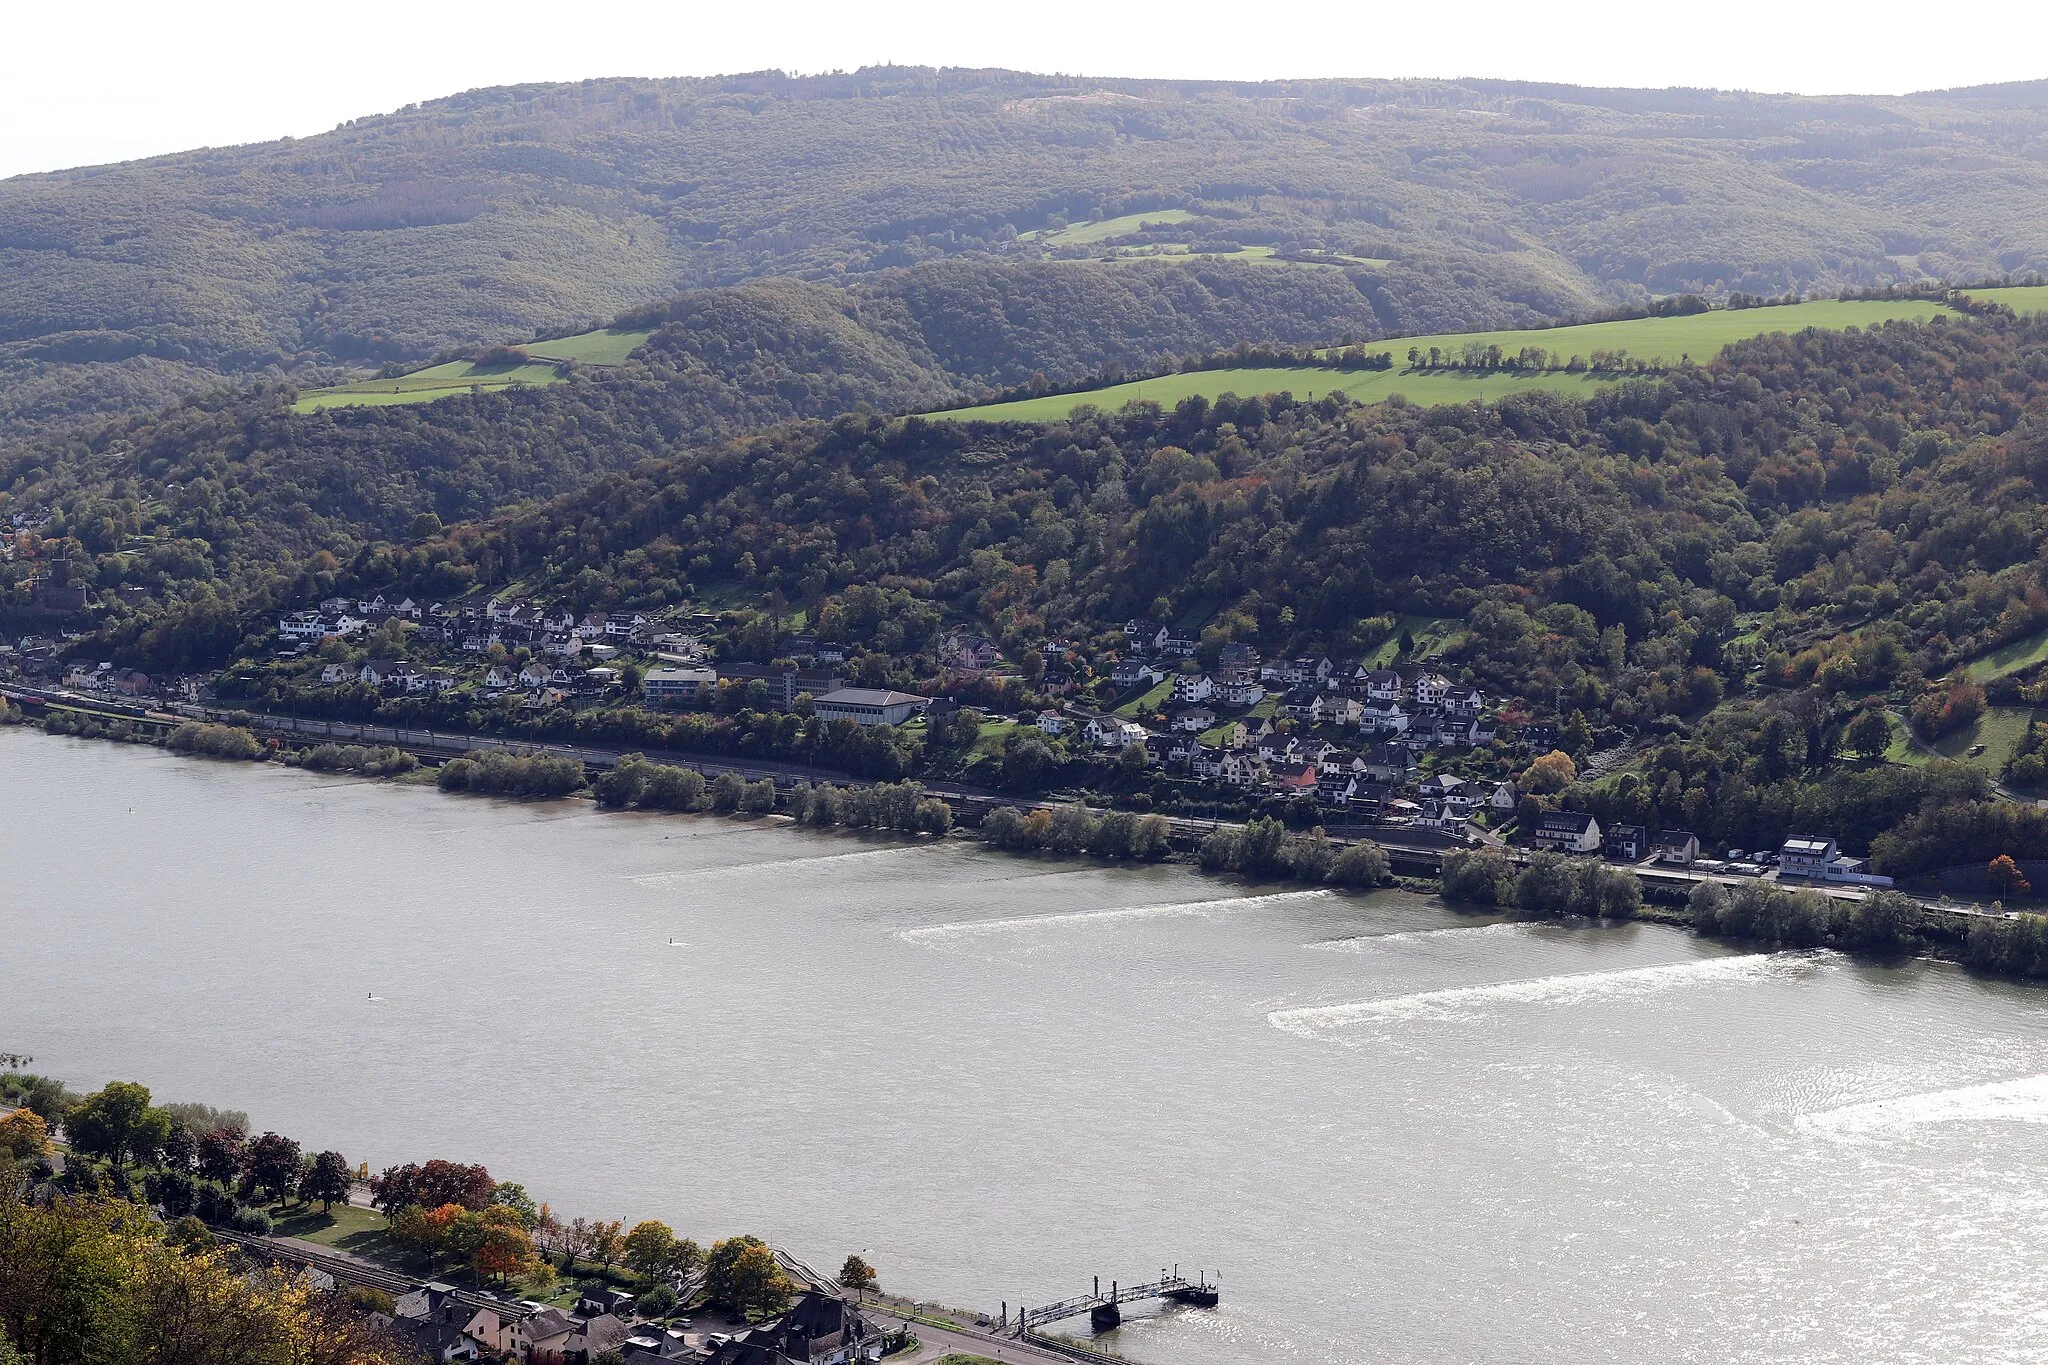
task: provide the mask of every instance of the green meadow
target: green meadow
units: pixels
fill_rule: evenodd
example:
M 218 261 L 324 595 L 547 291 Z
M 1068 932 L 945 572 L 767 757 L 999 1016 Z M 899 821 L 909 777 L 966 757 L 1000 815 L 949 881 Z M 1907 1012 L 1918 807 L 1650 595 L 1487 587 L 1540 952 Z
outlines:
M 2029 723 L 2039 715 L 2032 707 L 1990 706 L 1977 720 L 1923 748 L 1906 737 L 1903 721 L 1893 714 L 1893 741 L 1885 756 L 1889 760 L 1919 767 L 1937 756 L 1958 761 L 1997 776 L 2025 739 Z M 1974 754 L 1970 751 L 1981 748 L 1982 752 Z
M 1981 683 L 2024 670 L 2048 659 L 2048 630 L 2011 643 L 1969 662 L 1966 671 L 1970 680 Z
M 1168 408 L 1197 393 L 1210 399 L 1227 392 L 1246 396 L 1287 391 L 1307 400 L 1341 391 L 1357 402 L 1378 402 L 1397 393 L 1418 404 L 1429 406 L 1491 400 L 1515 391 L 1538 389 L 1589 395 L 1597 385 L 1585 376 L 1556 373 L 1470 375 L 1452 372 L 1342 371 L 1318 368 L 1261 368 L 1207 370 L 1168 375 L 1078 393 L 1022 400 L 929 414 L 936 419 L 1031 422 L 1060 421 L 1083 405 L 1114 411 L 1133 401 L 1152 401 Z
M 540 363 L 488 365 L 470 361 L 457 361 L 421 369 L 396 378 L 367 380 L 303 393 L 294 408 L 301 413 L 342 406 L 377 406 L 426 402 L 463 393 L 500 391 L 513 387 L 557 383 L 563 376 L 562 365 L 572 361 L 587 365 L 608 366 L 621 364 L 652 334 L 649 330 L 626 331 L 603 330 L 522 345 L 518 348 Z
M 1178 224 L 1193 221 L 1196 215 L 1185 209 L 1162 209 L 1149 212 L 1130 214 L 1104 220 L 1074 224 L 1059 229 L 1045 229 L 1025 234 L 1025 238 L 1050 246 L 1071 246 L 1092 245 L 1116 237 L 1138 232 L 1145 223 Z
M 2048 312 L 2048 286 L 2015 286 L 1964 291 L 1967 297 L 2005 304 L 2021 316 L 2038 313 Z
M 1404 362 L 1411 347 L 1426 356 L 1432 345 L 1453 359 L 1468 345 L 1497 346 L 1510 355 L 1530 346 L 1546 350 L 1555 362 L 1602 352 L 1624 355 L 1657 366 L 1709 359 L 1729 344 L 1772 333 L 1869 327 L 1891 320 L 1925 321 L 1954 310 L 1926 300 L 1812 301 L 1767 308 L 1713 311 L 1682 317 L 1640 319 L 1536 329 L 1444 334 L 1389 339 L 1366 347 L 1395 356 L 1395 370 L 1349 372 L 1310 367 L 1222 369 L 1174 374 L 1070 394 L 983 405 L 931 414 L 944 419 L 1037 422 L 1062 420 L 1083 405 L 1114 411 L 1133 401 L 1154 401 L 1168 407 L 1196 393 L 1212 399 L 1224 393 L 1247 395 L 1288 392 L 1305 399 L 1339 391 L 1358 402 L 1377 402 L 1396 394 L 1424 406 L 1492 400 L 1528 388 L 1583 395 L 1617 378 L 1550 371 L 1472 373 L 1442 369 L 1408 369 Z

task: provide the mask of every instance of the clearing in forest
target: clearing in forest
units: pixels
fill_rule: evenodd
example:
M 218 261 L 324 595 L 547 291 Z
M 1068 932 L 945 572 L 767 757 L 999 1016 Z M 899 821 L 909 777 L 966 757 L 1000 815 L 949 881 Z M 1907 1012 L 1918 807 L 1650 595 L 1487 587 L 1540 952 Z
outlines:
M 1357 402 L 1376 402 L 1397 394 L 1424 406 L 1497 399 L 1513 392 L 1536 389 L 1584 395 L 1627 376 L 1568 372 L 1559 369 L 1495 370 L 1449 368 L 1471 347 L 1498 347 L 1503 356 L 1516 357 L 1526 348 L 1544 350 L 1547 364 L 1562 365 L 1576 357 L 1591 364 L 1596 354 L 1617 356 L 1659 368 L 1689 358 L 1703 363 L 1730 344 L 1769 333 L 1876 326 L 1891 320 L 1925 321 L 1954 311 L 1943 304 L 1925 299 L 1824 301 L 1556 327 L 1394 338 L 1364 345 L 1367 353 L 1392 355 L 1393 369 L 1347 371 L 1316 367 L 1266 367 L 1193 371 L 1140 380 L 1075 393 L 1009 401 L 929 414 L 943 419 L 1034 422 L 1061 421 L 1082 405 L 1113 411 L 1132 401 L 1149 400 L 1169 407 L 1189 396 L 1254 395 L 1287 391 L 1302 399 L 1340 391 Z M 1406 362 L 1411 348 L 1422 357 L 1419 366 Z M 1438 349 L 1440 364 L 1429 365 L 1430 348 Z
M 393 378 L 372 379 L 303 393 L 294 408 L 302 413 L 343 406 L 375 406 L 428 402 L 457 394 L 498 391 L 519 386 L 552 384 L 564 378 L 563 367 L 570 362 L 596 366 L 619 365 L 652 334 L 649 330 L 618 331 L 602 330 L 517 346 L 532 359 L 522 364 L 487 364 L 471 361 L 457 361 L 426 368 Z

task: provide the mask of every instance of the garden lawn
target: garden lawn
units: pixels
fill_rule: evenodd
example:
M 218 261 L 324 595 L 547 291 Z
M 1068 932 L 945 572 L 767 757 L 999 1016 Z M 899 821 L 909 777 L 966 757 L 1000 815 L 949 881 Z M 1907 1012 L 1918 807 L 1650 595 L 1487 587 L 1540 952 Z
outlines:
M 1156 711 L 1171 696 L 1174 678 L 1170 675 L 1144 693 L 1115 708 L 1113 714 L 1129 719 Z

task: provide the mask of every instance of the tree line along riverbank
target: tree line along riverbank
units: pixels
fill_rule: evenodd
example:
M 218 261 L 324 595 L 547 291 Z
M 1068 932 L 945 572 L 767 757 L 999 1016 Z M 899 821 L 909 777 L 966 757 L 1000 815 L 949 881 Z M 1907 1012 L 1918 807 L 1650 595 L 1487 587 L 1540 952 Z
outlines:
M 965 837 L 1014 855 L 1189 864 L 1207 873 L 1361 889 L 1400 885 L 1467 907 L 1556 920 L 1595 922 L 1648 918 L 1714 936 L 1775 948 L 1828 948 L 1885 959 L 1919 954 L 1957 962 L 1987 974 L 2022 980 L 2048 978 L 2048 915 L 1937 914 L 1903 892 L 1879 891 L 1853 902 L 1762 881 L 1733 886 L 1704 880 L 1683 891 L 1599 862 L 1540 852 L 1520 864 L 1495 849 L 1451 850 L 1442 855 L 1437 877 L 1397 875 L 1387 850 L 1367 840 L 1338 842 L 1317 828 L 1300 834 L 1267 817 L 1194 835 L 1162 816 L 1093 810 L 1077 803 L 1031 807 L 942 799 L 913 781 L 846 784 L 749 780 L 729 771 L 707 778 L 694 768 L 629 755 L 595 774 L 578 758 L 478 750 L 430 768 L 398 747 L 323 743 L 294 748 L 240 726 L 194 721 L 173 723 L 52 709 L 38 719 L 0 698 L 0 724 L 37 724 L 48 733 L 152 745 L 195 759 L 261 762 L 436 785 L 441 791 L 540 800 L 586 795 L 600 807 L 761 819 L 781 817 L 810 827 L 884 831 L 919 837 Z M 956 829 L 956 803 L 973 821 Z

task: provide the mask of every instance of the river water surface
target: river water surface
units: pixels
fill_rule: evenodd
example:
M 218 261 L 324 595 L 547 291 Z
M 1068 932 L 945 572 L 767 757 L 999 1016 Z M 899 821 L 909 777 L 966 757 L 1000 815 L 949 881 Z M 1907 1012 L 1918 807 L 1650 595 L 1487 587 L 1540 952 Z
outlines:
M 1149 1362 L 1989 1362 L 2048 1358 L 2048 992 L 1979 982 L 1943 964 L 1874 967 L 1830 955 L 1743 953 L 1653 925 L 1592 929 L 1489 923 L 1406 893 L 1357 896 L 1215 882 L 1178 868 L 1110 869 L 708 818 L 600 815 L 585 803 L 513 804 L 0 730 L 0 1043 L 79 1087 L 133 1077 L 165 1099 L 201 1099 L 373 1166 L 434 1156 L 483 1161 L 569 1215 L 662 1219 L 700 1240 L 752 1230 L 823 1266 L 864 1248 L 888 1287 L 974 1308 L 1043 1301 L 1179 1264 L 1223 1271 L 1220 1311 L 1173 1310 L 1127 1321 L 1113 1348 Z

